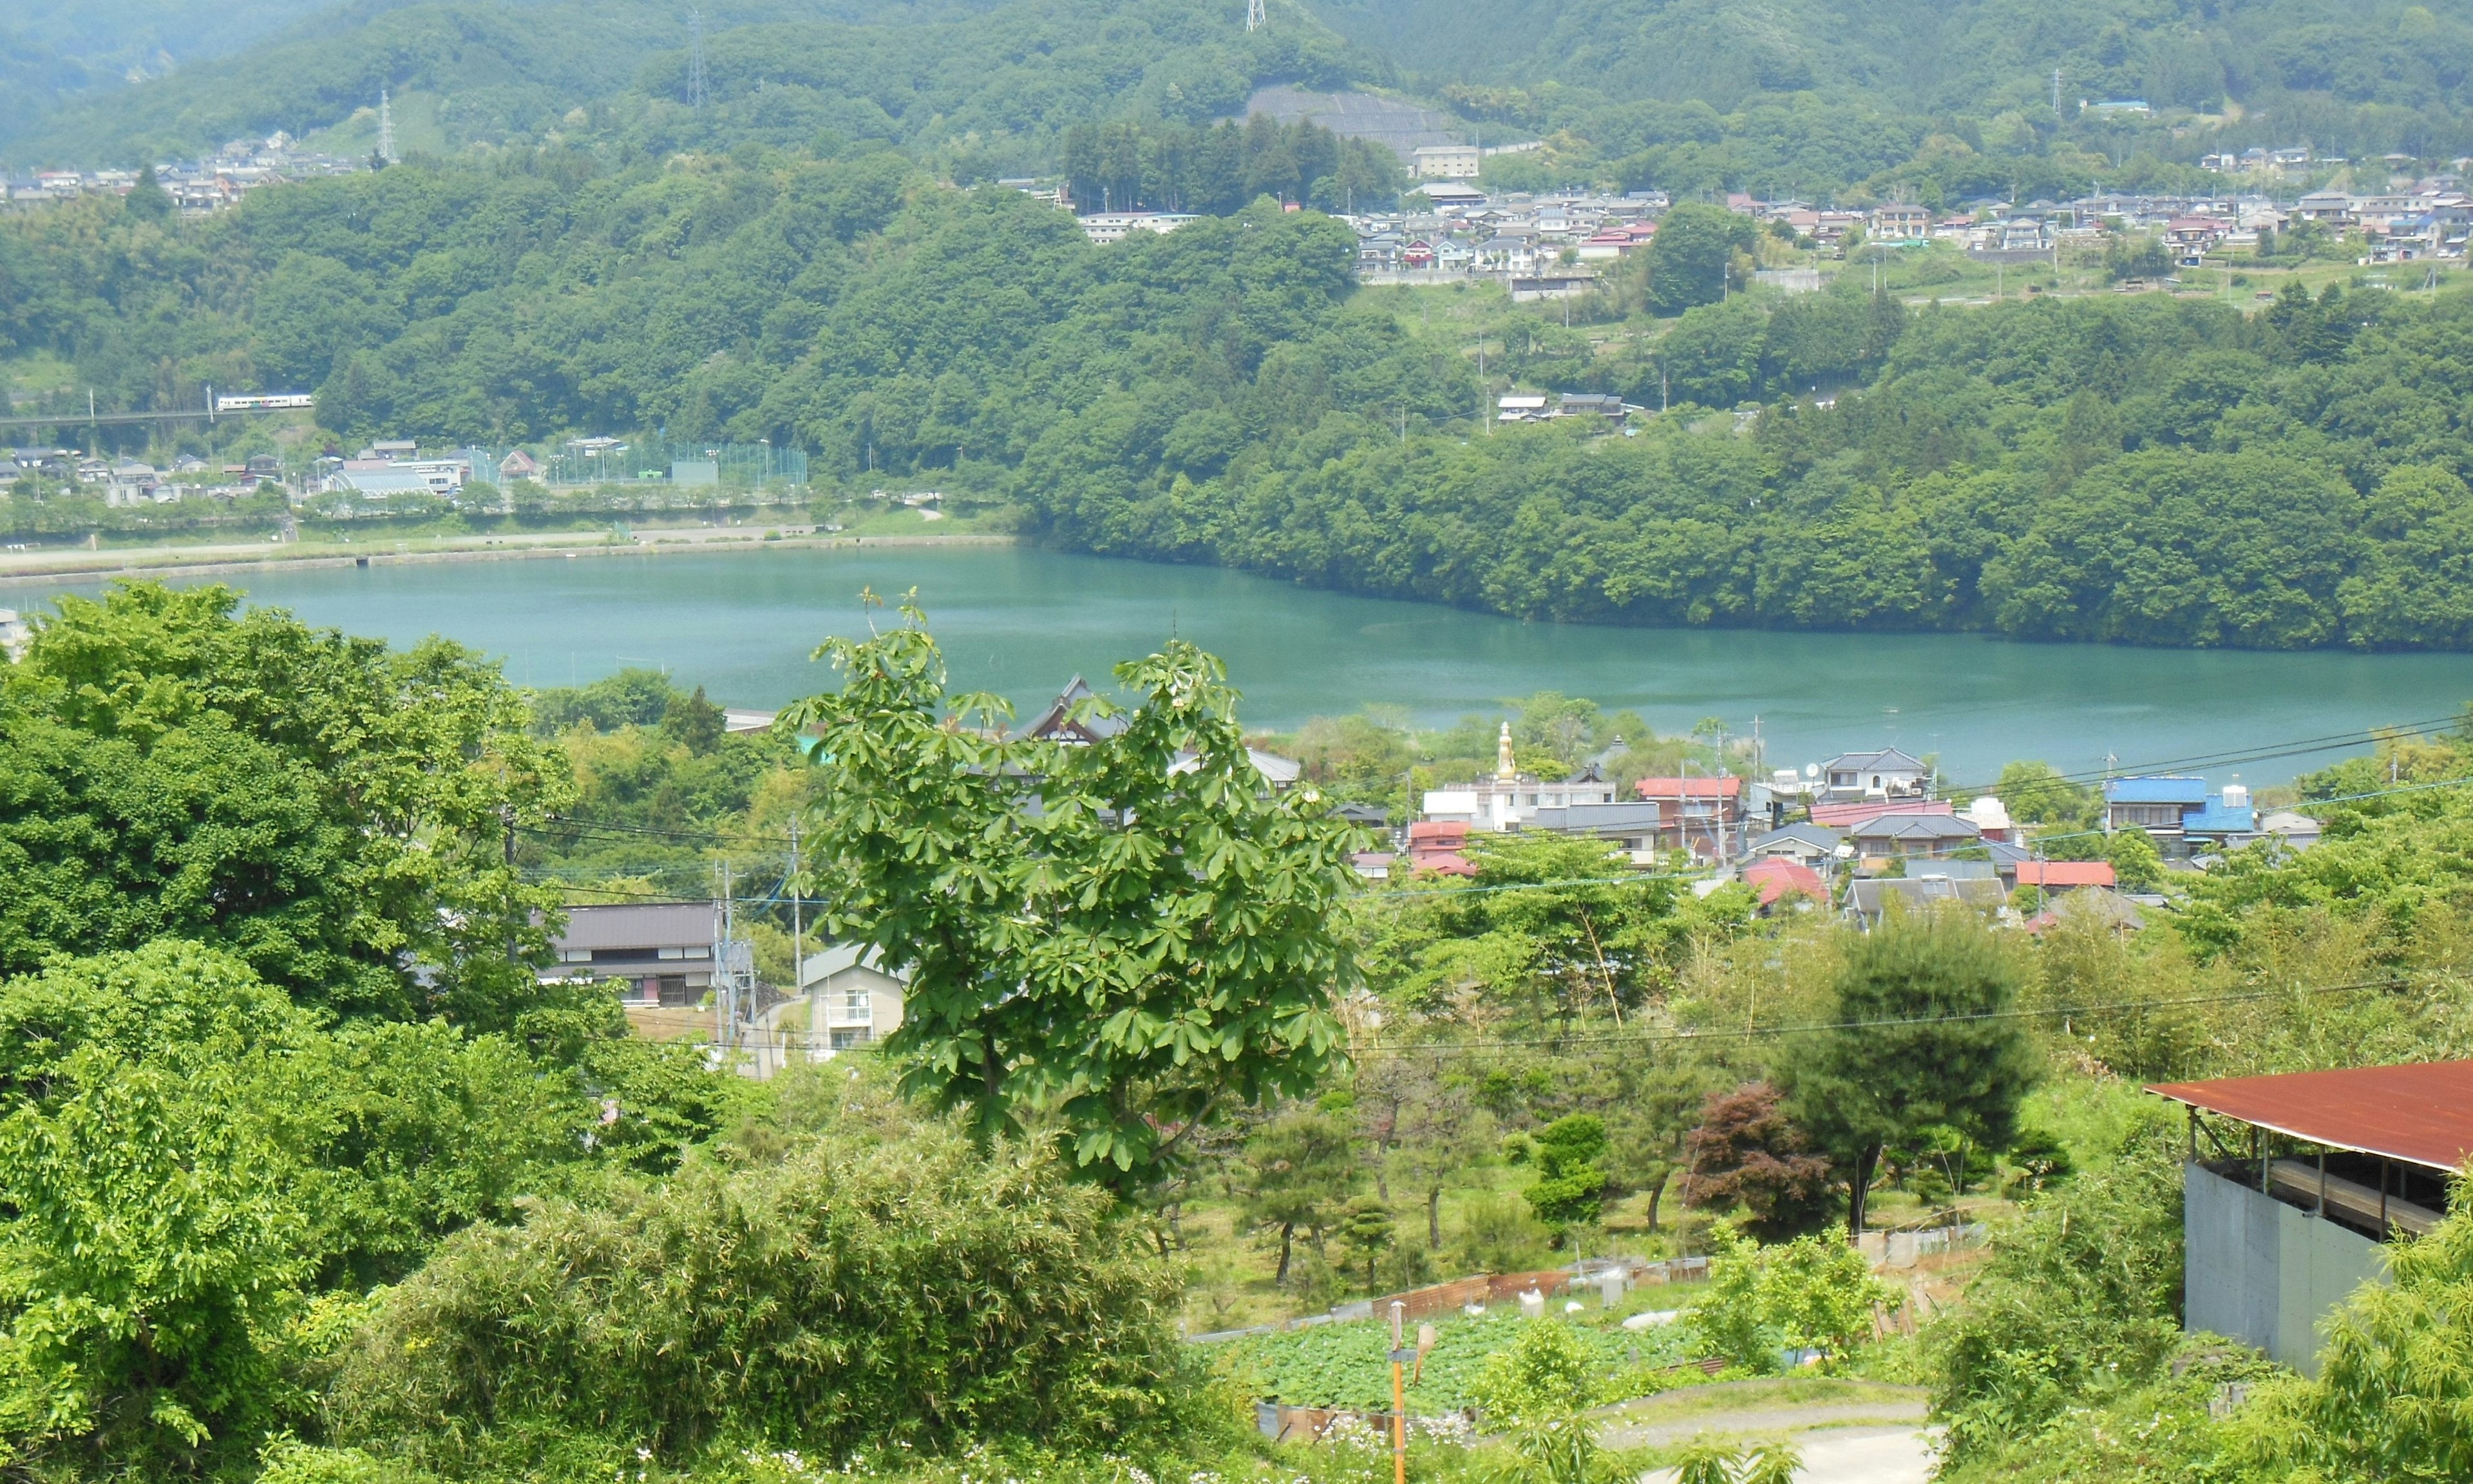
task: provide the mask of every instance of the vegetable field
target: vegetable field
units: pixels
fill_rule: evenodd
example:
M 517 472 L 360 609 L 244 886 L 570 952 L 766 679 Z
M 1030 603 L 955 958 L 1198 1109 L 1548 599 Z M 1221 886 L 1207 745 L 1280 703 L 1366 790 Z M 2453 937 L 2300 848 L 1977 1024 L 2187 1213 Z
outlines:
M 1245 1382 L 1255 1396 L 1299 1405 L 1387 1410 L 1391 1404 L 1387 1325 L 1379 1321 L 1331 1324 L 1233 1341 L 1219 1347 L 1215 1363 Z M 1509 1345 L 1525 1322 L 1513 1313 L 1491 1313 L 1440 1323 L 1438 1343 L 1405 1395 L 1410 1415 L 1433 1416 L 1469 1406 L 1468 1389 L 1489 1357 Z M 1581 1323 L 1573 1329 L 1593 1356 L 1601 1402 L 1654 1393 L 1675 1383 L 1660 1370 L 1689 1357 L 1687 1336 L 1679 1325 L 1637 1332 Z

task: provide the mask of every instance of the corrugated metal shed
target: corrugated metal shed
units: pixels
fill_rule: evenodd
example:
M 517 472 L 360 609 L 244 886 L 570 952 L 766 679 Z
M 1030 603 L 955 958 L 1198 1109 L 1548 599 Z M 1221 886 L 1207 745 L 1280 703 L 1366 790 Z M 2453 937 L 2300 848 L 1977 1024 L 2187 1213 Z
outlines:
M 2454 1061 L 2154 1085 L 2147 1089 L 2169 1099 L 2313 1143 L 2380 1156 L 2443 1172 L 2455 1170 L 2473 1150 L 2473 1061 Z

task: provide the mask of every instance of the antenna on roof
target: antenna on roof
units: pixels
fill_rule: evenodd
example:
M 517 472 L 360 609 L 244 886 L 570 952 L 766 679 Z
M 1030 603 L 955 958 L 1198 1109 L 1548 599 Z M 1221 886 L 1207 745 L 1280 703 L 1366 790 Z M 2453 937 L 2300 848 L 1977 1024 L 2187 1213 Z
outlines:
M 702 14 L 700 7 L 690 7 L 688 20 L 690 36 L 688 90 L 691 108 L 701 111 L 707 97 L 707 73 Z

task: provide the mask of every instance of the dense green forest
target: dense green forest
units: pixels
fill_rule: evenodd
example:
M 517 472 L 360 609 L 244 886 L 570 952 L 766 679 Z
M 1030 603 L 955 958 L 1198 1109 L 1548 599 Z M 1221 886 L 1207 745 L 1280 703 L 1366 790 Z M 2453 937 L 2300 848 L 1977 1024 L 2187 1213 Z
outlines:
M 340 437 L 497 442 L 640 427 L 804 445 L 823 477 L 929 476 L 1012 503 L 1026 533 L 1080 550 L 1244 566 L 1328 586 L 1537 616 L 1608 622 L 1987 630 L 2019 636 L 2197 645 L 2457 647 L 2473 640 L 2460 570 L 2473 551 L 2461 378 L 2473 323 L 2463 298 L 2292 287 L 2260 313 L 2211 301 L 2102 299 L 1916 310 L 1851 283 L 1800 299 L 1722 290 L 1748 226 L 1711 207 L 1678 207 L 1658 248 L 1569 327 L 1501 304 L 1434 324 L 1419 299 L 1356 289 L 1351 234 L 1327 217 L 1262 204 L 1168 235 L 1094 248 L 1064 213 L 1014 191 L 934 186 L 895 151 L 824 158 L 786 153 L 601 173 L 588 155 L 545 151 L 500 169 L 411 166 L 260 196 L 206 222 L 167 222 L 109 202 L 12 219 L 0 231 L 0 344 L 60 357 L 110 402 L 194 401 L 204 385 L 316 388 L 321 419 Z M 1620 439 L 1573 423 L 1476 436 L 1482 398 L 1508 384 L 1605 391 L 1677 410 Z M 1257 124 L 1221 132 L 1227 163 L 1262 177 L 1338 156 L 1316 132 Z M 33 517 L 46 491 L 23 480 L 8 498 Z M 1462 325 L 1491 347 L 1483 391 Z M 1328 197 L 1333 178 L 1285 182 Z
M 1750 8 L 1705 3 L 1542 7 L 1510 34 L 1487 14 L 1423 0 L 1333 0 L 1317 12 L 1414 82 L 1480 118 L 1529 132 L 1575 135 L 1574 161 L 1679 192 L 1723 186 L 1813 195 L 1862 182 L 1881 194 L 1904 185 L 1911 199 L 2076 194 L 2097 180 L 2116 186 L 2170 179 L 2153 161 L 2194 162 L 2202 152 L 2303 143 L 2356 159 L 2393 151 L 2438 160 L 2473 151 L 2473 123 L 2462 89 L 2473 60 L 2473 14 L 2461 5 L 2341 7 L 2317 0 L 2237 6 L 2104 3 L 2068 8 L 1884 0 L 1849 8 L 1789 0 Z M 2079 101 L 2144 100 L 2149 113 L 2079 111 Z
M 1548 152 L 1498 162 L 1505 182 L 1597 181 L 1691 194 L 1724 188 L 1945 200 L 2077 195 L 2093 185 L 2193 184 L 2201 153 L 2302 143 L 2356 160 L 2394 151 L 2437 161 L 2473 151 L 2462 88 L 2473 55 L 2473 23 L 2461 3 L 2338 9 L 2317 0 L 2237 7 L 2106 3 L 2055 14 L 2009 3 L 1957 6 L 1883 0 L 1844 9 L 1790 0 L 1751 11 L 1702 4 L 1530 9 L 1508 30 L 1490 14 L 1416 0 L 1344 0 L 1278 8 L 1266 32 L 1242 31 L 1243 6 L 1156 0 L 1009 0 L 1002 4 L 755 0 L 708 18 L 708 107 L 691 108 L 685 14 L 637 0 L 492 6 L 430 0 L 314 12 L 259 6 L 192 36 L 170 36 L 156 12 L 134 6 L 118 28 L 44 9 L 5 63 L 22 79 L 0 113 L 0 156 L 15 161 L 130 162 L 284 129 L 350 153 L 372 147 L 378 90 L 395 90 L 400 142 L 439 154 L 563 139 L 618 158 L 747 143 L 805 144 L 822 134 L 896 143 L 963 182 L 1060 168 L 1065 132 L 1097 122 L 1192 126 L 1234 115 L 1262 83 L 1402 85 L 1457 111 L 1474 132 L 1545 136 Z M 122 85 L 112 68 L 156 36 L 183 66 Z M 2080 100 L 2143 99 L 2153 111 L 2080 110 Z
M 2459 371 L 2473 344 L 2473 307 L 2455 298 L 2411 302 L 2331 288 L 2315 300 L 2297 287 L 2256 317 L 2219 304 L 2085 300 L 1915 313 L 1856 293 L 1696 307 L 1636 360 L 1591 358 L 1581 331 L 1514 330 L 1502 366 L 1523 380 L 1606 387 L 1655 404 L 1664 375 L 1678 398 L 1772 398 L 1755 419 L 1667 417 L 1637 439 L 1598 439 L 1574 426 L 1402 441 L 1335 407 L 1311 432 L 1247 456 L 1208 488 L 1164 471 L 1143 491 L 1108 470 L 1140 428 L 1127 410 L 1033 451 L 1021 494 L 1061 540 L 1101 551 L 1229 562 L 1326 585 L 1545 617 L 1624 622 L 1990 630 L 2016 636 L 2195 645 L 2454 647 L 2473 640 L 2473 612 L 2460 599 L 2473 509 Z M 1877 364 L 1869 385 L 1815 400 L 1808 389 L 1862 375 Z
M 735 6 L 708 25 L 706 107 L 691 107 L 685 10 L 640 0 L 501 6 L 433 2 L 317 17 L 254 48 L 130 90 L 90 91 L 0 140 L 0 158 L 148 159 L 283 129 L 303 136 L 373 108 L 380 88 L 393 88 L 406 149 L 439 152 L 562 140 L 587 144 L 616 159 L 754 143 L 804 147 L 823 137 L 899 143 L 974 180 L 1050 168 L 1061 132 L 1076 124 L 1125 116 L 1196 125 L 1238 113 L 1258 83 L 1277 78 L 1336 80 L 1347 75 L 1345 43 L 1290 11 L 1287 26 L 1249 36 L 1242 11 L 1161 0 L 1009 0 L 1009 4 L 833 4 L 788 0 Z M 374 121 L 366 117 L 347 132 L 361 151 L 372 147 Z

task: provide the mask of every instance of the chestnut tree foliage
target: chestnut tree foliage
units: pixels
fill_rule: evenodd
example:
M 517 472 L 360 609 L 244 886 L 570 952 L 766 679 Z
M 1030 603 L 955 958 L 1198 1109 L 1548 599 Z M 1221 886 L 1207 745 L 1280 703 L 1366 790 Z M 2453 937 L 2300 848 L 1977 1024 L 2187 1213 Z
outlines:
M 1248 756 L 1221 662 L 1183 640 L 1115 671 L 1136 701 L 1128 709 L 1092 698 L 1074 713 L 1094 740 L 1076 744 L 1004 733 L 1002 702 L 984 695 L 948 696 L 945 660 L 915 608 L 904 625 L 863 641 L 832 640 L 818 652 L 845 674 L 844 687 L 793 706 L 780 725 L 810 729 L 826 777 L 813 816 L 813 888 L 830 900 L 824 929 L 840 941 L 871 945 L 910 976 L 903 1025 L 888 1045 L 906 1062 L 905 1087 L 946 1107 L 967 1109 L 982 1137 L 1016 1131 L 1053 1133 L 1086 1173 L 1131 1192 L 1172 1171 L 1199 1129 L 1272 1098 L 1305 1094 L 1341 1054 L 1333 1005 L 1357 973 L 1332 909 L 1352 887 L 1352 832 L 1312 793 L 1275 793 Z

